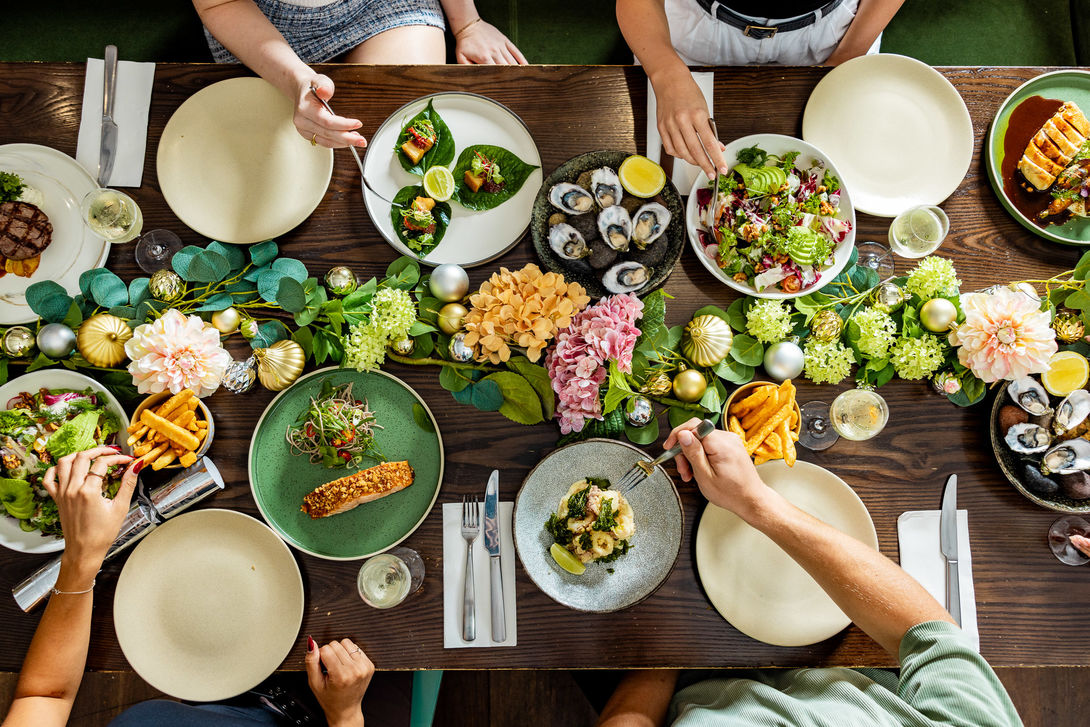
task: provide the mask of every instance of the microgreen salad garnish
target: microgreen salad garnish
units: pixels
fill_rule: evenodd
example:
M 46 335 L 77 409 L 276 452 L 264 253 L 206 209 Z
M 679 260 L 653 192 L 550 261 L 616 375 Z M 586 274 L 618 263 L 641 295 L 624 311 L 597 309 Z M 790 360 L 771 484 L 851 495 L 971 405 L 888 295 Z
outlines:
M 367 403 L 353 398 L 351 382 L 335 387 L 327 379 L 323 384 L 318 397 L 310 399 L 310 404 L 287 430 L 286 439 L 294 456 L 308 455 L 311 463 L 333 468 L 358 467 L 366 457 L 380 462 L 386 459 L 374 441 L 375 430 L 382 428 Z
M 800 151 L 790 151 L 781 156 L 769 154 L 756 145 L 738 152 L 738 162 L 727 175 L 721 176 L 714 202 L 714 227 L 698 229 L 698 238 L 706 254 L 733 280 L 750 285 L 758 292 L 770 290 L 794 294 L 819 282 L 823 271 L 832 264 L 836 246 L 844 240 L 852 228 L 852 222 L 839 218 L 841 189 L 840 180 L 826 169 L 820 160 L 812 160 L 808 167 L 799 166 Z M 697 200 L 701 220 L 706 222 L 713 195 L 710 182 L 708 187 L 697 191 Z

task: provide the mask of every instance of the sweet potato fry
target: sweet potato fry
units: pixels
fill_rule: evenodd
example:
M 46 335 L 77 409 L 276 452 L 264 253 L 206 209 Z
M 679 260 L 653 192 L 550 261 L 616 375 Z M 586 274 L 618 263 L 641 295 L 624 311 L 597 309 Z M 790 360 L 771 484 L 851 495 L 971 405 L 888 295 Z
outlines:
M 141 413 L 141 421 L 167 438 L 181 445 L 187 449 L 195 449 L 199 446 L 200 440 L 188 431 L 152 412 L 145 410 Z
M 759 386 L 754 388 L 753 392 L 744 399 L 732 403 L 730 414 L 741 417 L 758 407 L 767 400 L 770 394 L 774 389 L 770 386 Z
M 748 432 L 761 427 L 778 409 L 781 403 L 779 399 L 778 391 L 771 386 L 772 390 L 768 398 L 761 406 L 742 417 L 741 422 L 742 427 Z
M 182 467 L 188 467 L 195 463 L 197 458 L 195 452 L 191 451 L 188 451 L 178 459 L 179 463 Z
M 740 422 L 737 416 L 729 416 L 729 430 L 739 436 L 744 442 L 746 437 L 745 431 L 741 426 Z
M 796 451 L 787 420 L 780 425 L 779 432 L 779 437 L 783 445 L 783 458 L 788 466 L 793 466 L 796 460 Z
M 760 444 L 772 432 L 783 422 L 790 416 L 791 407 L 787 405 L 783 405 L 748 438 L 745 445 L 748 454 L 752 455 Z

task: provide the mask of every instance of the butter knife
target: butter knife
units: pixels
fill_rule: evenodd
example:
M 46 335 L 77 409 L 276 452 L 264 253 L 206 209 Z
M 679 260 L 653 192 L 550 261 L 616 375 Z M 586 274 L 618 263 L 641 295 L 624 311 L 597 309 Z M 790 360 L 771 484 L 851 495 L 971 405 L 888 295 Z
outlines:
M 952 473 L 947 480 L 943 494 L 940 518 L 940 549 L 946 561 L 946 608 L 960 627 L 962 621 L 961 612 L 959 569 L 959 554 L 957 508 L 957 475 Z
M 106 45 L 104 57 L 103 110 L 101 127 L 99 173 L 98 178 L 99 187 L 107 187 L 113 168 L 117 149 L 118 127 L 113 118 L 116 92 L 116 82 L 118 62 L 118 51 L 116 45 Z
M 706 223 L 709 230 L 714 230 L 714 226 L 717 202 L 719 194 L 719 182 L 721 174 L 719 166 L 714 164 L 714 160 L 709 152 L 704 150 L 715 167 L 715 178 L 712 188 L 712 194 L 711 201 L 708 208 L 708 215 Z M 719 138 L 716 123 L 714 117 L 709 117 L 708 121 L 717 143 Z
M 485 547 L 489 554 L 490 566 L 490 591 L 492 638 L 495 643 L 506 641 L 505 618 L 503 595 L 503 588 L 498 493 L 499 470 L 493 470 L 487 484 L 484 503 L 484 524 L 483 531 Z

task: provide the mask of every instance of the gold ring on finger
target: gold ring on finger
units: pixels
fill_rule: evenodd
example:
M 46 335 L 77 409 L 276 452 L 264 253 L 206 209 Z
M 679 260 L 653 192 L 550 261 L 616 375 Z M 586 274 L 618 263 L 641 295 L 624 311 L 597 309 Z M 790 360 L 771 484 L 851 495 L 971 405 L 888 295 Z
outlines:
M 312 140 L 311 138 L 310 142 L 312 146 L 317 146 L 316 135 L 316 133 L 312 135 Z

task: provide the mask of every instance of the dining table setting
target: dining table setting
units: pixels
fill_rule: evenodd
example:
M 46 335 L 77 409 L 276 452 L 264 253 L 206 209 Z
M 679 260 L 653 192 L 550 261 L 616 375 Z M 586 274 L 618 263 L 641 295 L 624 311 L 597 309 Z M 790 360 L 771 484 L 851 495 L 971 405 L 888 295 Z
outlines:
M 711 177 L 662 149 L 652 90 L 639 66 L 315 66 L 336 84 L 326 108 L 361 120 L 367 147 L 331 150 L 301 136 L 292 123 L 293 103 L 241 65 L 126 62 L 113 47 L 85 64 L 4 62 L 0 82 L 0 531 L 1 669 L 18 671 L 57 573 L 64 535 L 40 476 L 62 454 L 107 443 L 145 461 L 136 497 L 97 581 L 88 670 L 133 670 L 161 692 L 210 702 L 246 692 L 277 670 L 302 670 L 307 639 L 353 638 L 380 670 L 698 668 L 896 665 L 782 549 L 682 478 L 664 444 L 672 429 L 695 418 L 701 438 L 718 429 L 737 434 L 765 482 L 801 508 L 895 560 L 945 606 L 992 666 L 1087 666 L 1089 578 L 1090 546 L 1090 255 L 1090 180 L 1090 72 L 1067 68 L 939 67 L 884 53 L 829 67 L 694 68 L 731 172 Z

